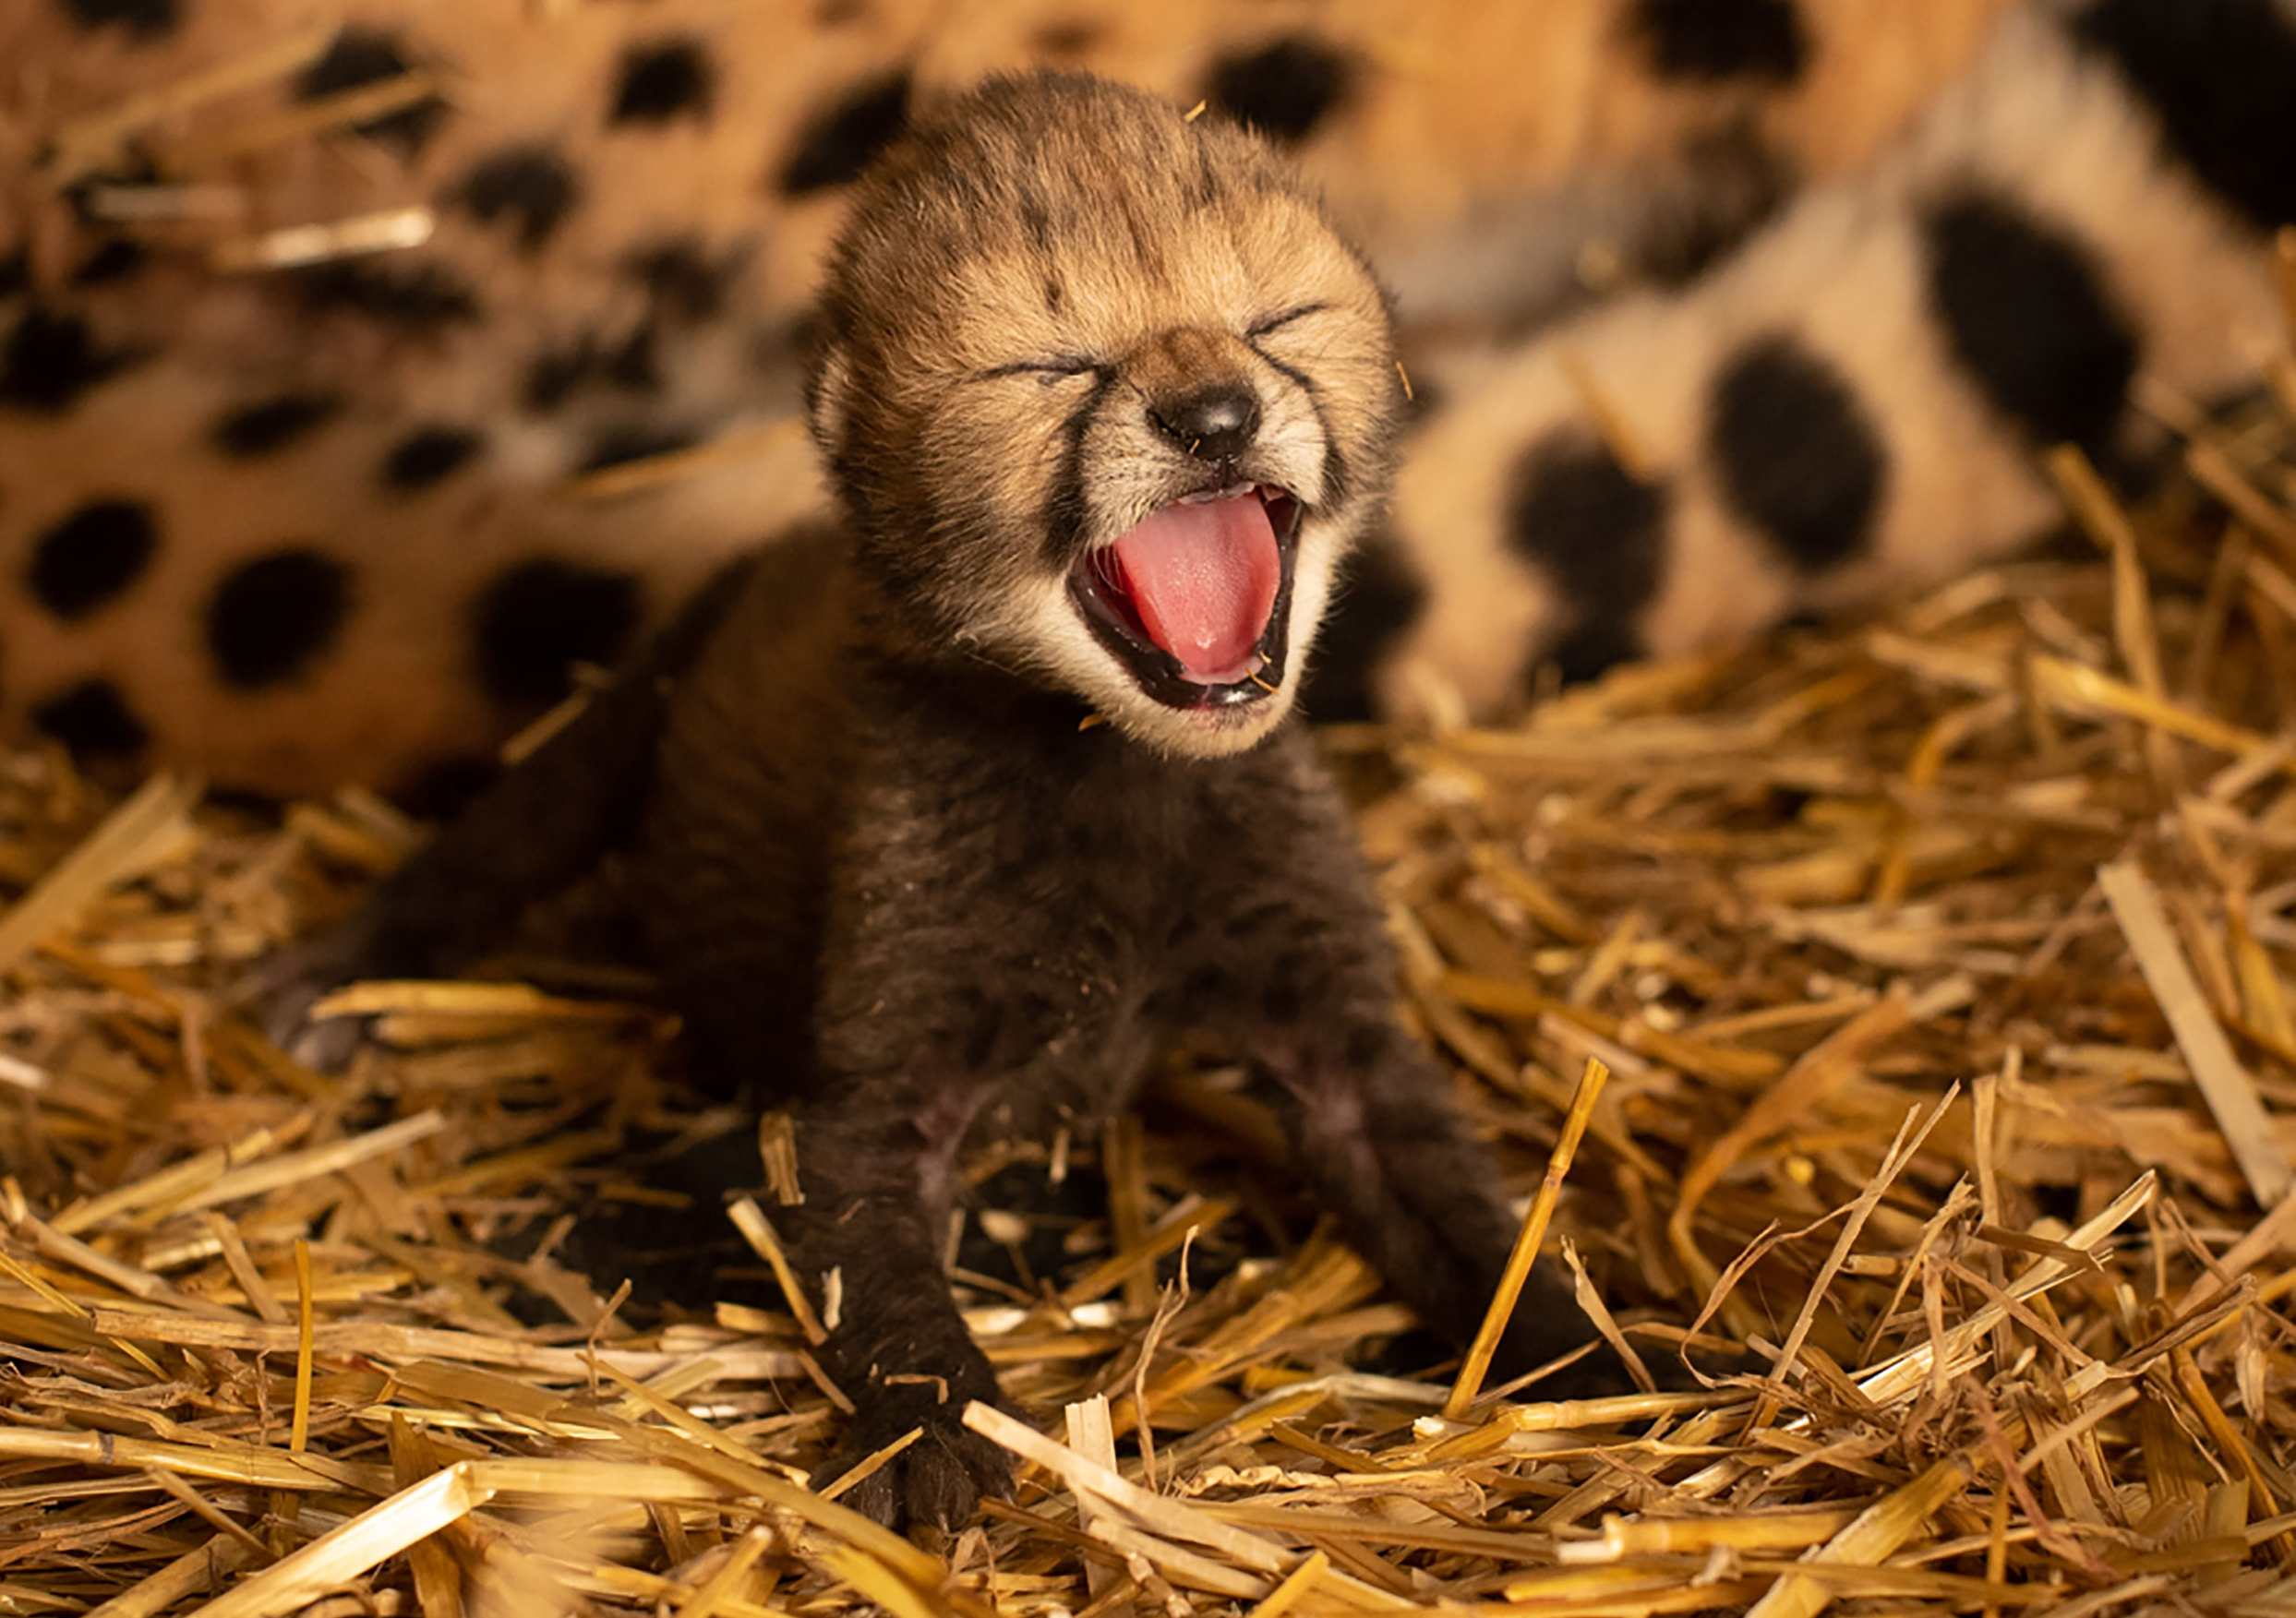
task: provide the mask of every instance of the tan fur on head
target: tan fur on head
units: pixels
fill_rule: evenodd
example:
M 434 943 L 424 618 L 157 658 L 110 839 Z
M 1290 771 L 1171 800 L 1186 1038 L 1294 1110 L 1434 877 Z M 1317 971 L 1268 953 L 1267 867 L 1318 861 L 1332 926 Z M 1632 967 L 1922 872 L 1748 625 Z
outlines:
M 1145 93 L 1075 75 L 1000 78 L 927 120 L 866 183 L 832 263 L 823 302 L 824 346 L 810 391 L 815 432 L 852 516 L 861 564 L 924 632 L 1075 693 L 1135 738 L 1170 752 L 1206 755 L 1241 750 L 1265 736 L 1291 707 L 1334 568 L 1386 485 L 1399 392 L 1384 294 L 1275 153 L 1238 128 L 1199 121 Z M 1149 420 L 1148 401 L 1191 380 L 1241 383 L 1257 403 L 1259 431 L 1232 469 L 1237 479 L 1287 490 L 1304 508 L 1290 605 L 1290 656 L 1274 695 L 1239 707 L 1179 710 L 1154 700 L 1095 637 L 1068 594 L 1071 569 L 1161 507 L 1206 487 L 1207 467 Z

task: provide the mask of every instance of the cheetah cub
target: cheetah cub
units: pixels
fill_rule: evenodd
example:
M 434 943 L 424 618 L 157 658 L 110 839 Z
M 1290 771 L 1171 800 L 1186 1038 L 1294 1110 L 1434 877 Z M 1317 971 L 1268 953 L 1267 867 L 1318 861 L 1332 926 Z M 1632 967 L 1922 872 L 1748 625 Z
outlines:
M 1128 1100 L 1151 1064 L 1185 1035 L 1223 1045 L 1282 1097 L 1295 1169 L 1409 1303 L 1454 1339 L 1472 1334 L 1501 1270 L 1514 1226 L 1497 1172 L 1447 1101 L 1448 1080 L 1395 1020 L 1395 964 L 1345 810 L 1291 711 L 1338 563 L 1387 486 L 1400 393 L 1385 298 L 1375 277 L 1268 146 L 1138 92 L 1078 76 L 996 79 L 924 121 L 864 182 L 827 273 L 810 414 L 846 513 L 840 528 L 775 545 L 700 600 L 643 661 L 385 883 L 347 925 L 307 952 L 276 1004 L 290 1023 L 317 987 L 355 977 L 439 971 L 468 960 L 513 912 L 620 839 L 631 844 L 638 922 L 708 1082 L 793 1116 L 802 1204 L 775 1213 L 796 1275 L 831 1326 L 825 1369 L 856 1405 L 845 1461 L 922 1427 L 924 1435 L 851 1495 L 880 1519 L 959 1523 L 1010 1480 L 1004 1456 L 960 1424 L 968 1400 L 998 1398 L 995 1376 L 954 1308 L 940 1257 L 960 1150 L 985 1136 L 1088 1127 Z M 1590 1323 L 1542 1270 L 1505 1336 L 1496 1375 L 1513 1375 L 1590 1340 Z M 1575 1394 L 1616 1384 L 1617 1364 L 1598 1351 L 1545 1386 Z

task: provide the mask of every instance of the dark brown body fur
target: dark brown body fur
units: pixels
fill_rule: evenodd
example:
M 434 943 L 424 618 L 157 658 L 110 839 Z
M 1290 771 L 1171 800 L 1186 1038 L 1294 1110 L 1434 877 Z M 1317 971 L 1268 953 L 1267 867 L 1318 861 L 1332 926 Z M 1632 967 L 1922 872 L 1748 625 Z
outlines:
M 1395 961 L 1344 809 L 1279 695 L 1247 751 L 1217 738 L 1188 757 L 1159 715 L 1086 728 L 1092 708 L 1058 677 L 1028 670 L 1031 649 L 968 618 L 973 595 L 1024 591 L 1093 535 L 991 490 L 953 538 L 933 484 L 975 453 L 963 432 L 895 456 L 899 426 L 872 418 L 898 378 L 854 383 L 888 356 L 847 326 L 846 379 L 822 426 L 860 531 L 784 543 L 697 606 L 654 653 L 379 890 L 367 910 L 305 963 L 305 983 L 455 965 L 523 900 L 576 872 L 602 844 L 634 827 L 640 914 L 706 1081 L 793 1113 L 804 1203 L 775 1214 L 797 1276 L 824 1312 L 833 1274 L 839 1303 L 825 1365 L 859 1408 L 847 1449 L 862 1454 L 922 1423 L 926 1436 L 855 1492 L 877 1516 L 956 1522 L 1007 1478 L 1004 1456 L 960 1426 L 965 1402 L 998 1396 L 993 1375 L 954 1310 L 939 1259 L 958 1152 L 970 1133 L 1089 1121 L 1124 1105 L 1152 1061 L 1184 1037 L 1210 1036 L 1283 1095 L 1296 1170 L 1408 1302 L 1455 1340 L 1471 1333 L 1502 1266 L 1514 1226 L 1493 1168 L 1447 1102 L 1448 1081 L 1394 1019 Z M 1385 395 L 1340 421 L 1385 348 L 1349 329 L 1322 343 L 1298 440 L 1321 452 L 1303 547 L 1354 504 L 1386 456 Z M 1189 134 L 1169 112 L 1076 80 L 1005 87 L 1019 120 L 1088 114 L 1155 143 L 1207 142 L 1206 186 L 1217 201 L 1220 162 L 1268 186 L 1261 153 L 1231 133 Z M 1505 1339 L 1498 1373 L 1524 1371 L 1591 1336 L 1559 1284 L 1541 1272 Z M 1185 475 L 1188 451 L 1122 450 L 1123 475 Z M 1248 378 L 1256 349 L 1232 339 L 1199 345 Z M 1130 430 L 1088 401 L 1071 437 Z M 1573 1392 L 1611 1384 L 1608 1360 L 1565 1373 Z M 920 415 L 941 430 L 978 371 Z M 1124 361 L 1107 360 L 1098 393 L 1123 400 Z M 1148 346 L 1159 366 L 1190 345 L 1163 337 Z M 1000 464 L 977 481 L 1041 485 Z M 1332 350 L 1368 356 L 1353 371 L 1326 358 Z M 1130 196 L 1124 178 L 1086 181 Z

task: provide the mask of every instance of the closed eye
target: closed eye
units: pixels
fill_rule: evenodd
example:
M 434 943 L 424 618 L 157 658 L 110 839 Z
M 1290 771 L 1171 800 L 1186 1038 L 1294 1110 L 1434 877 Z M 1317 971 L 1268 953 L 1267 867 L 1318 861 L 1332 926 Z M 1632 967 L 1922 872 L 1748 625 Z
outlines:
M 1298 306 L 1256 318 L 1245 330 L 1244 335 L 1247 341 L 1261 338 L 1307 317 L 1328 311 L 1332 306 L 1327 303 L 1316 302 Z
M 1031 375 L 1049 379 L 1100 373 L 1103 368 L 1098 361 L 1082 355 L 1051 355 L 1007 363 L 976 373 L 976 379 L 986 380 L 1017 376 Z

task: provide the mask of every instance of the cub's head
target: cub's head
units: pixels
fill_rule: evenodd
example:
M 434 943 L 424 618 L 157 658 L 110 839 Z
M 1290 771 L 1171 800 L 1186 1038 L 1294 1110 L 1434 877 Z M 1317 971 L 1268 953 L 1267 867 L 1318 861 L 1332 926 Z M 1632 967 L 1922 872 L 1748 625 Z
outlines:
M 1340 557 L 1385 489 L 1400 394 L 1385 296 L 1369 270 L 1270 150 L 1238 128 L 1197 121 L 1146 93 L 1082 77 L 1042 75 L 994 80 L 944 107 L 885 160 L 863 186 L 829 269 L 823 301 L 823 342 L 810 393 L 814 430 L 852 516 L 861 564 L 926 631 L 981 658 L 1075 693 L 1136 739 L 1174 754 L 1216 755 L 1249 748 L 1290 710 Z

